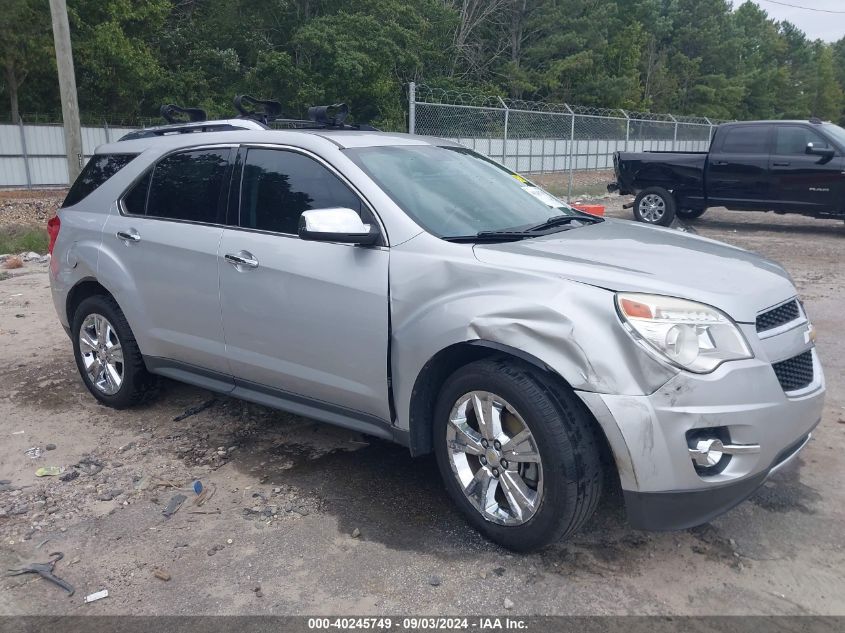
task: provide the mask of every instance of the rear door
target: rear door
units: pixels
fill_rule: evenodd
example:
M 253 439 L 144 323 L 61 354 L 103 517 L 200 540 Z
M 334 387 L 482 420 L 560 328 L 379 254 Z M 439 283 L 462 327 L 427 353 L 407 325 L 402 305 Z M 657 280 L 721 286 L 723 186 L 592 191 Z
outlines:
M 832 157 L 806 154 L 807 143 L 812 143 L 815 149 L 835 149 L 824 137 L 809 125 L 789 124 L 775 126 L 775 143 L 770 161 L 771 181 L 775 202 L 774 208 L 782 211 L 834 212 L 845 194 L 845 177 L 842 172 L 843 158 L 838 152 Z
M 125 280 L 117 301 L 122 305 L 141 348 L 152 363 L 182 363 L 224 374 L 228 377 L 219 300 L 217 251 L 222 237 L 233 149 L 228 147 L 210 147 L 176 152 L 162 159 L 130 188 L 120 201 L 120 213 L 109 216 L 103 239 L 111 257 L 120 269 L 119 278 Z
M 769 157 L 771 141 L 772 125 L 755 125 L 732 125 L 724 127 L 717 135 L 717 144 L 709 152 L 706 179 L 706 191 L 708 199 L 708 206 L 723 206 L 736 209 L 769 209 L 771 197 L 769 182 Z
M 228 355 L 236 384 L 283 398 L 303 397 L 313 405 L 366 413 L 383 421 L 390 421 L 387 388 L 388 312 L 388 250 L 385 246 L 363 247 L 347 244 L 302 241 L 297 234 L 300 214 L 305 210 L 338 207 L 352 208 L 369 222 L 375 220 L 365 203 L 333 169 L 315 156 L 292 149 L 243 147 L 238 162 L 243 164 L 239 197 L 239 227 L 224 230 L 219 257 L 221 303 Z

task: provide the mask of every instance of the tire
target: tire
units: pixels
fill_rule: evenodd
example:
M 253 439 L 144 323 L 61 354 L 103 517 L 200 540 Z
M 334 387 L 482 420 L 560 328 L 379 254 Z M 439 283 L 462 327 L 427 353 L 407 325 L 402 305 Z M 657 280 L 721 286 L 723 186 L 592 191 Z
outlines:
M 673 195 L 665 189 L 660 187 L 649 187 L 638 193 L 635 199 L 633 209 L 634 216 L 637 221 L 652 225 L 669 226 L 675 218 L 676 206 Z
M 101 295 L 95 295 L 82 301 L 75 311 L 72 322 L 72 340 L 76 364 L 84 383 L 93 396 L 102 403 L 112 408 L 121 409 L 139 405 L 152 399 L 158 394 L 159 378 L 148 372 L 134 336 L 124 315 L 112 297 Z M 104 370 L 103 361 L 112 369 Z M 122 363 L 118 358 L 122 351 Z
M 434 448 L 440 472 L 448 492 L 470 523 L 489 539 L 511 551 L 533 551 L 571 535 L 591 517 L 599 500 L 603 483 L 599 431 L 586 410 L 571 390 L 559 387 L 538 371 L 517 361 L 494 359 L 474 362 L 456 371 L 446 382 L 437 399 L 433 429 Z M 501 419 L 502 438 L 521 434 L 521 425 L 528 429 L 531 439 L 516 445 L 500 444 L 500 451 L 488 442 L 484 455 L 469 454 L 458 447 L 480 440 L 468 450 L 475 450 L 484 438 L 475 417 L 473 394 L 489 393 L 505 404 Z M 520 513 L 515 512 L 507 492 L 519 488 L 517 478 L 522 479 L 523 499 L 534 498 L 533 506 L 526 503 Z M 492 482 L 493 493 L 486 493 L 483 505 L 471 500 L 464 489 L 489 490 L 486 484 L 474 484 L 479 477 L 485 482 Z M 514 461 L 498 463 L 499 474 L 491 479 L 493 461 L 497 455 Z M 532 450 L 539 454 L 540 465 L 531 464 Z M 461 435 L 456 430 L 459 425 L 475 435 Z M 469 401 L 465 409 L 460 403 L 467 397 Z M 458 418 L 457 424 L 450 423 L 450 418 Z M 479 394 L 479 402 L 484 410 L 484 402 Z
M 677 209 L 676 212 L 677 217 L 683 220 L 693 220 L 698 218 L 702 216 L 705 212 L 706 208 L 700 209 Z

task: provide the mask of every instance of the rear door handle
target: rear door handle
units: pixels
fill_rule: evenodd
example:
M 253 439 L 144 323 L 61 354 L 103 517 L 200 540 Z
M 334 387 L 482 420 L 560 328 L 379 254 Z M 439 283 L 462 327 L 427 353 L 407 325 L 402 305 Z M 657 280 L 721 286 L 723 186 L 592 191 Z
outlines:
M 791 163 L 789 162 L 773 162 L 773 166 L 790 166 Z
M 236 254 L 229 253 L 224 256 L 225 260 L 237 268 L 243 267 L 248 268 L 257 268 L 259 264 L 258 260 L 250 253 L 246 251 L 242 251 Z
M 711 162 L 713 163 L 712 164 L 716 166 L 725 166 L 729 164 L 729 163 L 725 161 L 721 161 L 715 160 Z
M 126 243 L 133 242 L 138 242 L 141 238 L 139 233 L 134 229 L 130 229 L 127 231 L 118 231 L 115 236 Z

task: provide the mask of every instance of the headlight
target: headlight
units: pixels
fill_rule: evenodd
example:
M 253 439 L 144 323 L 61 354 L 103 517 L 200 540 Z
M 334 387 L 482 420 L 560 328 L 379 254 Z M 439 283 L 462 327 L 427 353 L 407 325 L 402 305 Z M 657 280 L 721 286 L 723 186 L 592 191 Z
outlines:
M 674 365 L 696 373 L 710 373 L 725 361 L 752 358 L 753 354 L 739 329 L 727 315 L 710 306 L 681 299 L 657 295 L 621 293 L 616 295 L 616 304 L 623 323 L 636 339 Z

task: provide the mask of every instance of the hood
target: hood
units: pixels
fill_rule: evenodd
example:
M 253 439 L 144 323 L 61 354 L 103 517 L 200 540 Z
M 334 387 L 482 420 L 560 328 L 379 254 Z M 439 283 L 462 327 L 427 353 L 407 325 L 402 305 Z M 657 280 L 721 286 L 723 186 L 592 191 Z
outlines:
M 553 274 L 575 281 L 618 291 L 643 292 L 673 296 L 709 304 L 722 310 L 738 322 L 753 323 L 758 312 L 795 295 L 795 289 L 786 271 L 777 263 L 745 250 L 712 240 L 674 230 L 649 226 L 634 222 L 610 219 L 600 223 L 515 242 L 475 245 L 474 252 L 479 261 L 493 265 Z

